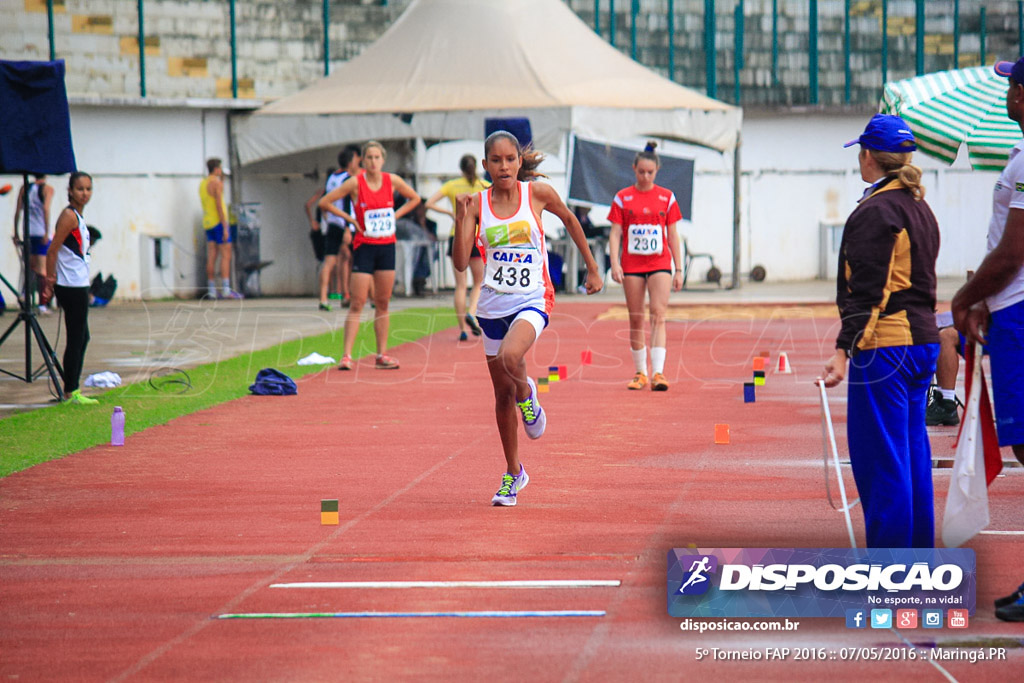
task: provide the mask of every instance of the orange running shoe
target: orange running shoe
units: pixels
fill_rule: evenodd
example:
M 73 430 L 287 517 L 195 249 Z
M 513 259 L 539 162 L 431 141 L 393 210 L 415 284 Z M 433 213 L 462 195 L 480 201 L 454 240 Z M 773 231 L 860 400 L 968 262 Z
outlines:
M 641 372 L 637 372 L 632 380 L 627 384 L 627 388 L 631 390 L 638 390 L 642 389 L 647 385 L 648 381 L 647 375 Z
M 669 388 L 669 384 L 662 373 L 654 373 L 651 380 L 651 387 L 652 391 L 667 391 Z
M 386 355 L 377 355 L 375 363 L 375 369 L 399 369 L 399 362 L 395 359 Z

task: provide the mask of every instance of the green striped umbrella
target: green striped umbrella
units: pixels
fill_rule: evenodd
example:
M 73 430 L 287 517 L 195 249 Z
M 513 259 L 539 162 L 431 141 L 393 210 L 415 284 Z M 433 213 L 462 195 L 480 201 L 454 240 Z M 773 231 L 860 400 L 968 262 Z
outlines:
M 1003 170 L 1012 146 L 1022 139 L 1020 126 L 1007 117 L 1005 99 L 1009 79 L 996 75 L 990 65 L 957 70 L 940 72 L 903 80 L 890 82 L 885 85 L 880 113 L 899 115 L 911 126 L 920 150 L 947 163 L 952 164 L 961 145 L 966 142 L 971 166 L 981 170 Z

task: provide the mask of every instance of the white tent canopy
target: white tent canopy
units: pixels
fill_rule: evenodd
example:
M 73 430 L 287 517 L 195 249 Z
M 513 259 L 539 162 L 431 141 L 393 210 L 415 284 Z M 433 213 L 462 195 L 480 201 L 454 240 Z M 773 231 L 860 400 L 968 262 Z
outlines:
M 679 85 L 638 64 L 604 42 L 560 0 L 415 0 L 392 26 L 359 56 L 345 63 L 331 75 L 236 122 L 235 140 L 242 165 L 355 140 L 378 139 L 469 139 L 483 136 L 485 117 L 529 117 L 536 148 L 555 152 L 570 131 L 587 138 L 614 140 L 633 135 L 646 135 L 683 141 L 726 152 L 737 146 L 742 111 Z

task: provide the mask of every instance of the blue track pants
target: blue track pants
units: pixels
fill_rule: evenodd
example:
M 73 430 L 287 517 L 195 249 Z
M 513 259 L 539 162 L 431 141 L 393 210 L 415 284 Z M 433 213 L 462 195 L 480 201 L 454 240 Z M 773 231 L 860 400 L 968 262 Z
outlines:
M 934 511 L 931 454 L 925 423 L 927 397 L 938 354 L 938 344 L 890 347 L 863 351 L 850 360 L 848 376 L 848 414 L 847 429 L 851 463 L 864 513 L 868 547 L 908 548 L 913 547 L 934 548 Z

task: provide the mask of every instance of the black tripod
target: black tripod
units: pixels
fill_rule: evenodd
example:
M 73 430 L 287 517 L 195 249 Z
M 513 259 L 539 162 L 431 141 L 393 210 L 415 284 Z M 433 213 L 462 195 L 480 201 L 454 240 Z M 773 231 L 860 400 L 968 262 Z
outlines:
M 29 230 L 29 190 L 28 173 L 23 173 L 23 193 L 22 210 L 23 214 L 22 237 L 22 257 L 25 286 L 23 295 L 0 273 L 0 279 L 14 294 L 19 304 L 19 310 L 16 318 L 0 338 L 0 347 L 10 337 L 20 324 L 25 323 L 25 370 L 23 376 L 0 368 L 0 372 L 28 383 L 42 376 L 44 372 L 48 373 L 60 401 L 64 399 L 62 378 L 63 372 L 53 349 L 42 330 L 32 306 L 32 298 L 34 287 L 34 274 L 31 268 L 31 254 Z M 44 365 L 33 371 L 32 364 L 32 349 L 33 337 L 43 357 Z

